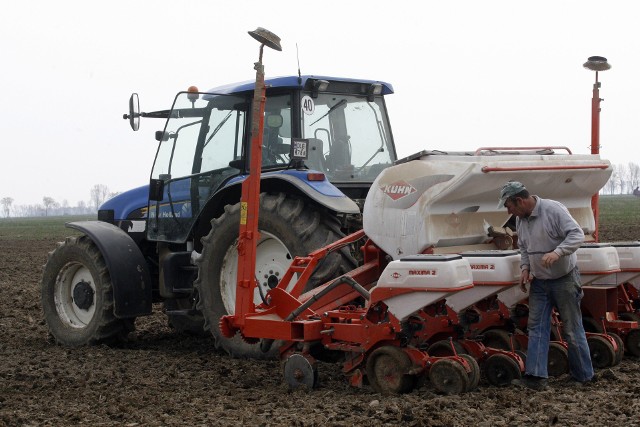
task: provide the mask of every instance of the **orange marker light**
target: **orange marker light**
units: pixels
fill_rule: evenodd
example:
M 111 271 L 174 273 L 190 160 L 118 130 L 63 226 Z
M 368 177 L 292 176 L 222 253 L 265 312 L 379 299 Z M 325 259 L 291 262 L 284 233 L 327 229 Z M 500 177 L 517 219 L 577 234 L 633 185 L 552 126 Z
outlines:
M 324 181 L 325 179 L 325 174 L 323 173 L 317 173 L 311 172 L 307 174 L 307 177 L 308 181 Z
M 199 91 L 197 87 L 195 86 L 191 86 L 187 89 L 188 95 L 187 93 L 187 97 L 192 103 L 195 102 L 199 97 L 198 91 L 199 93 Z

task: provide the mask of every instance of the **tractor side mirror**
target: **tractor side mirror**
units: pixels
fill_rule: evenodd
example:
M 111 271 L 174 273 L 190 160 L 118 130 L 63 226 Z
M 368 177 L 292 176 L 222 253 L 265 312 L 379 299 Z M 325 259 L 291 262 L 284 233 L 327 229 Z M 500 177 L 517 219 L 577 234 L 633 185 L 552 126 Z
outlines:
M 124 119 L 128 119 L 131 127 L 133 131 L 139 130 L 140 122 L 140 111 L 138 94 L 133 92 L 129 100 L 129 115 L 125 114 L 123 117 Z

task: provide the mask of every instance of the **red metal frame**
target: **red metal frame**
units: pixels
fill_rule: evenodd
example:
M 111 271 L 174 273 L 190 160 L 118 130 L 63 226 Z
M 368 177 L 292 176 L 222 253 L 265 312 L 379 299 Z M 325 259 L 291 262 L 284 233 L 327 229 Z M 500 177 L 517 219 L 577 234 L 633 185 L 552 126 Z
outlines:
M 264 44 L 260 45 L 259 61 L 255 63 L 256 79 L 252 108 L 251 147 L 249 155 L 250 164 L 249 175 L 242 183 L 240 222 L 238 245 L 238 267 L 236 298 L 235 306 L 236 320 L 241 325 L 245 319 L 244 315 L 254 310 L 253 294 L 256 285 L 255 278 L 255 273 L 257 242 L 259 238 L 258 223 L 260 184 L 260 177 L 262 158 L 262 144 L 264 125 L 264 113 L 266 101 L 266 91 L 264 83 L 264 69 L 262 63 Z
M 624 339 L 628 335 L 630 331 L 639 327 L 638 322 L 618 319 L 620 298 L 625 299 L 626 291 L 623 285 L 592 285 L 582 287 L 584 294 L 581 304 L 583 314 L 597 320 L 603 319 L 603 325 L 606 329 L 619 335 Z

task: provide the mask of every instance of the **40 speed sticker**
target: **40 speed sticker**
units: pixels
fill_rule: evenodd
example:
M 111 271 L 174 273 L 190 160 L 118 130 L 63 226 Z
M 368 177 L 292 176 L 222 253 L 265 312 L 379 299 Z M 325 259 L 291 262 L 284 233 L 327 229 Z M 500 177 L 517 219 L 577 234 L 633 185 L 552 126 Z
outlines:
M 303 111 L 305 115 L 311 115 L 314 113 L 315 109 L 315 105 L 313 100 L 310 96 L 306 95 L 301 99 L 302 112 Z

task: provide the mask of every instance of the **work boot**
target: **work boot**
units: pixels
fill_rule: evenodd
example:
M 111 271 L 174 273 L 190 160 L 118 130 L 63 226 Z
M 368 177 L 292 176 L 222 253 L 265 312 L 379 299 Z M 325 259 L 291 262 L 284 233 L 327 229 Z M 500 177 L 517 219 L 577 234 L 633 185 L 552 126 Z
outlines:
M 547 379 L 545 378 L 535 376 L 526 374 L 521 378 L 512 380 L 511 384 L 516 386 L 528 388 L 537 391 L 541 391 L 547 389 Z

